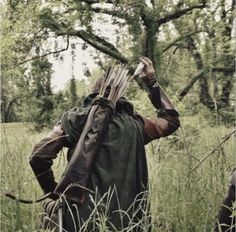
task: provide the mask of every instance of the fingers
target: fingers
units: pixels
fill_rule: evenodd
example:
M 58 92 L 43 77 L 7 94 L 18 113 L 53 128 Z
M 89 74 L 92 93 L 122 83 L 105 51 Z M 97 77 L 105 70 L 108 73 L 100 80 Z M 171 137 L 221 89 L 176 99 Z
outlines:
M 152 66 L 153 65 L 151 60 L 149 58 L 145 57 L 141 57 L 140 60 L 142 62 L 147 66 Z
M 149 65 L 147 61 L 145 59 L 141 58 L 139 59 L 145 66 Z
M 142 57 L 143 59 L 147 61 L 150 65 L 152 65 L 152 61 L 148 58 L 146 57 Z
M 155 76 L 155 72 L 152 61 L 148 58 L 146 57 L 141 57 L 140 60 L 144 65 L 143 72 L 145 76 Z

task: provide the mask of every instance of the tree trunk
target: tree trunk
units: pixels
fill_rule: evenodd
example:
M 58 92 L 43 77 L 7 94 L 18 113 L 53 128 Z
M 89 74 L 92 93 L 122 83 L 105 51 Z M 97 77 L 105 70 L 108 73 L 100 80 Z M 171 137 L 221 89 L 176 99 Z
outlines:
M 8 100 L 6 99 L 2 99 L 1 110 L 1 121 L 4 122 L 11 122 L 14 117 L 13 116 L 15 115 L 11 115 L 14 104 L 17 102 L 17 98 L 13 98 L 9 103 L 5 102 Z
M 221 18 L 223 22 L 224 20 L 225 25 L 224 29 L 222 33 L 222 37 L 225 38 L 225 43 L 222 44 L 223 54 L 224 59 L 222 59 L 223 61 L 223 66 L 225 67 L 230 64 L 232 64 L 234 59 L 233 55 L 229 54 L 230 46 L 231 48 L 231 43 L 230 43 L 232 39 L 231 37 L 232 33 L 234 14 L 233 14 L 235 7 L 235 0 L 232 0 L 231 5 L 231 15 L 228 16 L 226 11 L 225 10 L 225 1 L 222 0 L 221 5 Z M 219 99 L 219 107 L 227 107 L 230 105 L 229 102 L 231 91 L 232 93 L 233 86 L 232 81 L 233 83 L 233 73 L 231 73 L 223 72 L 223 77 L 225 81 L 222 84 L 222 90 L 221 95 Z
M 227 80 L 222 87 L 222 91 L 220 99 L 220 107 L 227 107 L 231 104 L 229 104 L 230 94 L 233 88 L 233 85 L 231 80 Z
M 156 67 L 156 61 L 155 54 L 156 42 L 157 38 L 156 37 L 156 32 L 155 25 L 150 25 L 150 23 L 146 29 L 146 37 L 145 46 L 144 55 L 152 60 L 153 62 L 154 67 Z
M 200 102 L 206 106 L 209 110 L 214 110 L 214 102 L 209 92 L 209 87 L 207 77 L 205 73 L 202 73 L 204 74 L 200 76 L 199 80 L 200 92 L 199 96 Z M 189 51 L 192 55 L 195 61 L 196 65 L 198 71 L 202 71 L 204 68 L 201 55 L 198 51 L 193 39 L 190 37 L 187 38 L 188 49 Z
M 158 32 L 158 25 L 155 19 L 146 13 L 143 13 L 142 15 L 143 23 L 145 27 L 144 29 L 145 31 L 143 54 L 147 57 L 152 60 L 154 67 L 157 68 L 157 62 L 155 54 L 156 45 L 157 41 L 157 36 L 156 36 Z

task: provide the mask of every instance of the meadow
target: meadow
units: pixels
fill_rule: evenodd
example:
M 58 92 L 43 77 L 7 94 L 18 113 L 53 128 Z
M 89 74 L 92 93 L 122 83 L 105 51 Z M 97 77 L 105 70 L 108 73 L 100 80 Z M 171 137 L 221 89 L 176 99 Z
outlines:
M 181 118 L 181 128 L 174 134 L 168 137 L 153 142 L 146 147 L 148 160 L 150 184 L 150 197 L 152 217 L 153 232 L 205 232 L 212 231 L 220 205 L 227 191 L 230 175 L 235 165 L 235 136 L 232 136 L 200 165 L 194 172 L 190 172 L 208 152 L 221 142 L 225 135 L 232 131 L 233 127 L 227 127 L 220 125 L 212 127 L 201 117 L 191 118 Z M 35 143 L 45 136 L 47 131 L 40 133 L 36 133 L 29 129 L 28 124 L 20 123 L 10 123 L 6 124 L 1 124 L 1 231 L 5 232 L 16 231 L 32 232 L 33 231 L 40 231 L 40 215 L 42 211 L 42 204 L 25 205 L 9 199 L 4 196 L 4 193 L 8 192 L 25 199 L 35 199 L 43 195 L 30 167 L 28 162 L 31 151 Z M 58 180 L 66 164 L 65 149 L 59 156 L 53 167 L 57 181 Z

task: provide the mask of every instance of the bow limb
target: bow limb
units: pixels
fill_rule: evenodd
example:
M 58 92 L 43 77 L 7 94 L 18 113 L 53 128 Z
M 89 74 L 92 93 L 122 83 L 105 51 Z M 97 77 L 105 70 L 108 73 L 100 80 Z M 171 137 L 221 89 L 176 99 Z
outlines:
M 25 204 L 33 204 L 38 203 L 48 198 L 51 194 L 51 192 L 48 193 L 39 198 L 35 200 L 31 200 L 18 198 L 15 196 L 9 193 L 6 193 L 5 196 L 11 199 L 19 202 Z

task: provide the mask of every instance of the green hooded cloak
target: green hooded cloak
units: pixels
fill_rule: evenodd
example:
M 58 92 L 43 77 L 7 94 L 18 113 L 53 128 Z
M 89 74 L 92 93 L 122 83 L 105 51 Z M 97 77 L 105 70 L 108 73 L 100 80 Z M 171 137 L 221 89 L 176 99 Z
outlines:
M 105 219 L 106 231 L 125 231 L 133 226 L 133 231 L 148 231 L 150 226 L 149 212 L 149 208 L 147 204 L 147 190 L 148 176 L 146 159 L 144 145 L 144 139 L 143 122 L 141 118 L 133 113 L 133 106 L 123 98 L 119 100 L 116 106 L 116 111 L 113 115 L 93 165 L 89 179 L 88 188 L 95 193 L 87 192 L 85 198 L 85 202 L 81 205 L 73 206 L 73 202 L 68 201 L 64 202 L 64 228 L 69 231 L 99 231 L 98 221 Z M 88 112 L 91 100 L 95 96 L 90 96 L 85 101 L 84 106 L 70 113 L 65 114 L 62 119 L 62 127 L 65 132 L 70 135 L 68 141 L 71 143 L 76 140 L 76 134 L 79 136 L 81 128 L 80 119 L 85 117 L 81 117 L 81 112 Z M 69 158 L 73 153 L 73 147 L 69 151 Z

